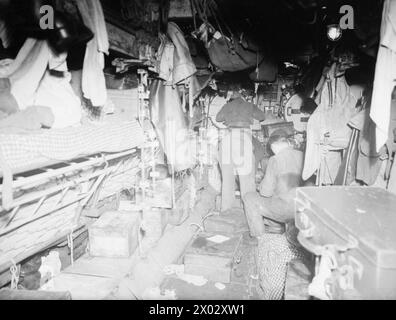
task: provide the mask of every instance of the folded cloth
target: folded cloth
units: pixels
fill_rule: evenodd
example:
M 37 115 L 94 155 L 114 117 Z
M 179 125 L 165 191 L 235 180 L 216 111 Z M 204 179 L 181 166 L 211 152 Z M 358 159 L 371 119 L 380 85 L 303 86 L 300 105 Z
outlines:
M 11 87 L 10 80 L 7 78 L 0 78 L 0 111 L 6 114 L 11 114 L 16 112 L 19 110 L 17 101 L 11 93 Z

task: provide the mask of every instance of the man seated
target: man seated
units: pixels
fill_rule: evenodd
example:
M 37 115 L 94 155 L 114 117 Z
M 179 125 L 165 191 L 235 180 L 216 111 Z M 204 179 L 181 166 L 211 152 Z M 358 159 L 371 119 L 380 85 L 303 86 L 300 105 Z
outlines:
M 265 175 L 259 187 L 259 194 L 256 192 L 249 193 L 243 196 L 243 202 L 251 236 L 257 237 L 265 233 L 283 233 L 285 228 L 285 223 L 294 218 L 294 201 L 296 188 L 302 184 L 302 174 L 304 157 L 303 152 L 294 149 L 288 141 L 286 132 L 282 130 L 277 130 L 270 137 L 268 144 L 274 155 L 269 160 Z

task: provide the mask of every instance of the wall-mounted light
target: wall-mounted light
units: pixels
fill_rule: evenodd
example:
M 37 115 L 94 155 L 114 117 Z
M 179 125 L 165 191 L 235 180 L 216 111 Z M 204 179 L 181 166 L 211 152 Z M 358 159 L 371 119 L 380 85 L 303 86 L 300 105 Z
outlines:
M 327 26 L 327 37 L 332 41 L 338 41 L 342 36 L 342 31 L 341 27 L 337 24 L 332 24 Z

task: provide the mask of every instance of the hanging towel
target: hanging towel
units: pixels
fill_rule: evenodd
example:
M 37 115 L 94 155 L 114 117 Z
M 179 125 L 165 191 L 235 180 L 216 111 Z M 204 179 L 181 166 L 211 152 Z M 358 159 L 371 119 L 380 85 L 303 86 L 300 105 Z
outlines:
M 165 81 L 172 83 L 173 76 L 174 60 L 174 55 L 175 47 L 171 41 L 167 38 L 163 36 L 160 47 L 158 50 L 159 61 L 157 69 L 158 74 L 159 78 L 163 79 Z
M 107 93 L 104 73 L 103 71 L 105 63 L 104 58 L 104 54 L 109 55 L 109 41 L 102 7 L 99 0 L 80 0 L 76 2 L 84 22 L 95 34 L 94 38 L 87 44 L 83 66 L 82 87 L 85 98 L 90 99 L 94 106 L 105 106 L 107 99 Z
M 370 116 L 376 125 L 376 142 L 377 152 L 385 144 L 388 138 L 388 131 L 390 118 L 391 95 L 395 85 L 396 73 L 396 0 L 386 0 L 384 3 L 381 28 L 380 37 L 380 44 L 377 59 L 372 99 Z

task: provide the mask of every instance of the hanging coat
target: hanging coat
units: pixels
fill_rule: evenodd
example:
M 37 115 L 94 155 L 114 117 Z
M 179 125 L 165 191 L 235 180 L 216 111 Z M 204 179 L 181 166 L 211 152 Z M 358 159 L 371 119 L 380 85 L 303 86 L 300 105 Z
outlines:
M 321 172 L 321 181 L 325 184 L 332 184 L 336 178 L 341 162 L 341 153 L 332 151 L 339 151 L 347 148 L 351 132 L 351 128 L 347 125 L 350 119 L 359 111 L 355 107 L 362 94 L 362 88 L 357 86 L 349 87 L 344 77 L 334 78 L 335 64 L 328 73 L 331 75 L 330 89 L 326 82 L 318 98 L 319 103 L 318 107 L 308 121 L 307 130 L 307 142 L 304 169 L 303 172 L 303 179 L 307 180 L 323 165 L 326 167 Z M 327 133 L 329 134 L 332 143 L 328 145 L 322 144 Z
M 191 139 L 188 130 L 188 120 L 186 116 L 183 112 L 179 93 L 177 87 L 165 85 L 163 81 L 159 80 L 155 80 L 150 89 L 151 118 L 156 130 L 160 142 L 167 159 L 168 164 L 172 165 L 175 171 L 181 171 L 192 167 L 195 162 L 195 147 L 193 139 Z
M 392 0 L 385 0 L 383 10 L 379 51 L 378 51 L 376 68 L 371 107 L 370 116 L 376 124 L 376 140 L 377 152 L 385 144 L 388 138 L 388 133 L 391 108 L 391 95 L 395 85 L 396 73 L 396 1 Z
M 194 75 L 197 70 L 191 56 L 189 47 L 184 37 L 184 34 L 176 24 L 171 21 L 168 25 L 167 33 L 173 44 L 175 48 L 174 51 L 173 60 L 172 77 L 171 81 L 172 85 L 178 84 Z

